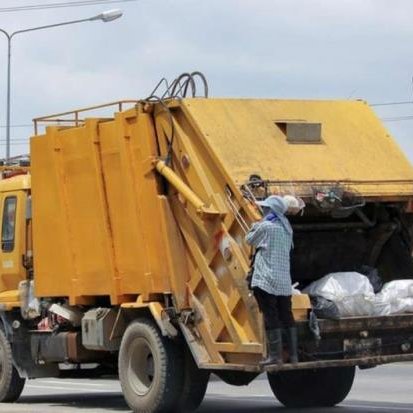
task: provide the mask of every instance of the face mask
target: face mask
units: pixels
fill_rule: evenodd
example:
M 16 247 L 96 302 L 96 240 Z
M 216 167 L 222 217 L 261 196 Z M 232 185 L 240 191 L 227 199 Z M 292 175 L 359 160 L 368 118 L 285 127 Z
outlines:
M 265 216 L 272 212 L 270 208 L 266 207 L 262 207 L 263 215 L 264 216 Z

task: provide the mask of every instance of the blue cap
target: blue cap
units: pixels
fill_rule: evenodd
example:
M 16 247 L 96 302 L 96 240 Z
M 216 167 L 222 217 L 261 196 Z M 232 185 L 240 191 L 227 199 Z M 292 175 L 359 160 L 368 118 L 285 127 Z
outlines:
M 287 211 L 289 206 L 288 203 L 283 197 L 275 195 L 271 195 L 264 200 L 262 201 L 257 201 L 257 204 L 262 207 L 266 207 L 271 209 L 274 213 L 279 214 L 285 214 Z

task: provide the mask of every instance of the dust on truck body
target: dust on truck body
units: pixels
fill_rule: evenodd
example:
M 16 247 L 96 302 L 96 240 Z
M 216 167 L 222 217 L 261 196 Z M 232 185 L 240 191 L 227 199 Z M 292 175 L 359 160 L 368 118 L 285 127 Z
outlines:
M 0 185 L 3 218 L 0 286 L 1 320 L 0 343 L 2 359 L 0 398 L 5 402 L 18 399 L 26 379 L 51 376 L 70 377 L 118 373 L 128 406 L 136 412 L 193 411 L 202 401 L 211 371 L 233 385 L 246 385 L 261 372 L 258 363 L 264 353 L 262 319 L 246 281 L 250 251 L 244 241 L 245 231 L 260 217 L 253 201 L 271 194 L 296 194 L 308 202 L 304 216 L 293 218 L 295 248 L 292 257 L 292 280 L 304 286 L 330 272 L 354 270 L 364 264 L 376 267 L 385 281 L 397 278 L 412 278 L 413 168 L 367 104 L 362 101 L 309 101 L 195 98 L 137 102 L 132 108 L 117 111 L 113 117 L 87 117 L 87 111 L 74 111 L 70 123 L 53 116 L 39 119 L 48 124 L 45 133 L 31 137 L 31 168 L 27 173 L 1 180 Z M 310 320 L 308 303 L 305 296 L 293 300 L 299 335 L 299 363 L 270 367 L 267 378 L 276 397 L 287 406 L 327 406 L 341 402 L 350 391 L 356 366 L 366 368 L 389 362 L 413 359 L 413 314 L 378 317 L 356 317 L 337 320 Z M 321 192 L 332 197 L 329 202 L 320 202 L 316 195 Z M 13 236 L 4 228 L 12 223 Z M 63 362 L 77 368 L 61 368 Z

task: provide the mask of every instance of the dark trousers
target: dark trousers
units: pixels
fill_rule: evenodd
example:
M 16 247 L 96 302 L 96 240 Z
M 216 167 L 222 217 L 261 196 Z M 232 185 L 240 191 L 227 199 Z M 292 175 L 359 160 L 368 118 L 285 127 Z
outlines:
M 264 319 L 265 329 L 268 330 L 293 327 L 295 324 L 292 309 L 292 305 L 291 296 L 276 296 L 268 293 L 257 287 L 253 289 L 254 295 Z

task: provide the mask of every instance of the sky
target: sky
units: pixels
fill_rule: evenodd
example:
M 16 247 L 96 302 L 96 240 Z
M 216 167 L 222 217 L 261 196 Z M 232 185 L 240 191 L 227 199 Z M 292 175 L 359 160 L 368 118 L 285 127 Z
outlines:
M 1 11 L 5 7 L 52 3 L 59 0 L 2 0 L 0 4 L 0 28 L 10 32 L 31 27 L 90 17 L 108 9 L 121 8 L 125 15 L 112 23 L 90 22 L 17 35 L 12 44 L 12 155 L 28 153 L 28 140 L 33 130 L 29 125 L 34 117 L 121 99 L 136 99 L 146 97 L 161 77 L 173 78 L 182 72 L 200 70 L 207 76 L 212 97 L 241 97 L 323 99 L 364 99 L 371 103 L 413 101 L 413 55 L 412 50 L 413 28 L 413 0 L 143 0 L 125 3 L 7 13 Z M 385 120 L 385 125 L 413 163 L 413 104 L 373 107 L 381 119 L 412 117 L 406 120 Z M 6 37 L 0 37 L 0 158 L 5 155 L 6 75 Z

